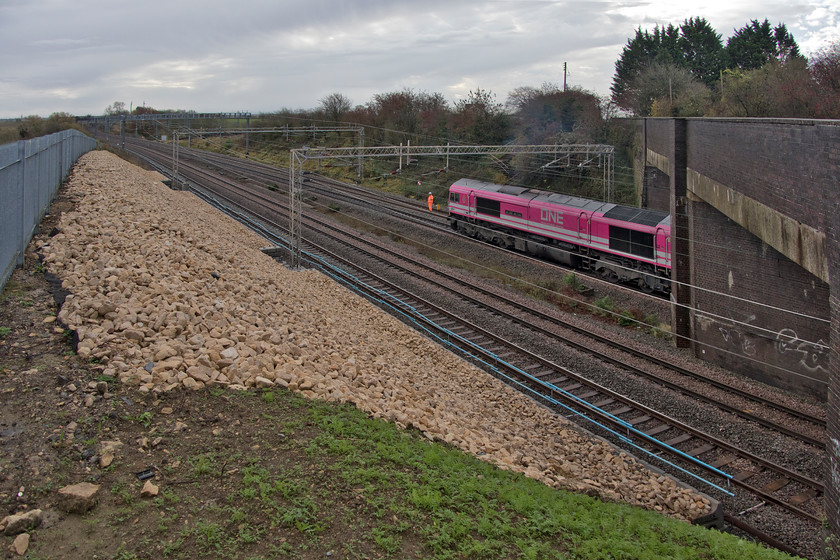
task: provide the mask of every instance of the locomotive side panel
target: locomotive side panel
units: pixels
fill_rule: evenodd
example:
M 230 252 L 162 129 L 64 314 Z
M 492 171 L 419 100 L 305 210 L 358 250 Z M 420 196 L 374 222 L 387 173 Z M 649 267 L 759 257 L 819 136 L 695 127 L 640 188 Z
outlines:
M 558 241 L 561 245 L 568 244 L 570 250 L 581 243 L 577 228 L 577 212 L 572 208 L 553 204 L 540 200 L 533 200 L 530 205 L 528 214 L 530 227 L 530 231 L 535 235 L 551 240 Z

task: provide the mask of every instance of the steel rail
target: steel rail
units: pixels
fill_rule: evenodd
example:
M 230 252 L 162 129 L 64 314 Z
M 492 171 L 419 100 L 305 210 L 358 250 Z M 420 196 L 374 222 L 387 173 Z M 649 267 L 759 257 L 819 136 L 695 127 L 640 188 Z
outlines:
M 793 430 L 781 423 L 770 421 L 747 412 L 736 406 L 729 405 L 698 391 L 693 390 L 610 356 L 589 346 L 575 341 L 566 336 L 545 329 L 508 313 L 503 313 L 506 317 L 542 334 L 552 337 L 579 350 L 592 354 L 601 359 L 632 373 L 646 378 L 687 396 L 711 403 L 728 412 L 803 441 L 816 447 L 825 449 L 824 441 Z M 726 383 L 708 378 L 667 360 L 655 357 L 629 347 L 622 347 L 622 351 L 636 358 L 662 367 L 694 380 L 783 413 L 800 420 L 824 427 L 825 421 L 771 400 L 758 396 Z M 501 299 L 513 307 L 551 323 L 585 336 L 609 347 L 614 347 L 615 343 L 610 339 L 563 320 L 563 319 L 511 301 L 497 294 L 454 277 L 438 269 L 437 273 L 460 285 L 467 286 L 489 297 Z M 277 169 L 264 164 L 257 165 L 268 174 Z M 476 305 L 487 305 L 476 300 Z M 242 175 L 242 179 L 248 179 L 247 175 Z M 231 156 L 220 156 L 225 159 Z M 238 158 L 230 158 L 239 162 Z

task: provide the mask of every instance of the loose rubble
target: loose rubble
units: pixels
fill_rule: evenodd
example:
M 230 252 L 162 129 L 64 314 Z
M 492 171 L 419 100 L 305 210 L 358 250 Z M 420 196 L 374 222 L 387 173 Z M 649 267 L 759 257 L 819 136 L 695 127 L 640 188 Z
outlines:
M 9 549 L 19 556 L 23 556 L 27 551 L 29 546 L 30 536 L 27 532 L 17 535 Z
M 0 528 L 2 528 L 4 535 L 10 536 L 19 534 L 39 527 L 43 521 L 43 512 L 39 509 L 36 509 L 7 516 L 0 522 Z
M 186 193 L 169 191 L 158 174 L 138 169 L 107 152 L 98 151 L 82 156 L 68 185 L 68 195 L 78 200 L 77 210 L 63 216 L 58 233 L 39 248 L 48 269 L 62 279 L 62 287 L 70 292 L 57 318 L 78 334 L 78 355 L 103 364 L 103 372 L 142 392 L 154 393 L 220 386 L 235 390 L 282 386 L 311 398 L 353 403 L 361 410 L 405 428 L 414 427 L 431 439 L 447 442 L 504 468 L 521 472 L 546 484 L 645 507 L 682 519 L 693 519 L 709 512 L 709 500 L 668 478 L 649 471 L 632 457 L 589 435 L 438 346 L 316 271 L 290 271 L 258 250 L 266 241 Z M 112 441 L 111 456 L 120 448 Z
M 68 513 L 77 513 L 81 514 L 87 512 L 95 506 L 100 486 L 87 482 L 82 482 L 61 488 L 58 492 L 58 508 Z
M 144 485 L 141 491 L 141 497 L 156 497 L 159 492 L 159 487 L 149 480 L 147 480 Z

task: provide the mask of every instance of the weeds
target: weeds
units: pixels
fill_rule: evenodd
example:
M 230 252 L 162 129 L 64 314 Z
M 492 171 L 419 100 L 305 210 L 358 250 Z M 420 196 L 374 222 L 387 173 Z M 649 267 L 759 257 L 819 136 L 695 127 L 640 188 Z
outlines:
M 125 504 L 129 506 L 133 505 L 135 502 L 135 496 L 132 490 L 125 483 L 117 482 L 111 487 L 111 492 Z M 125 516 L 130 515 L 130 509 L 123 512 Z
M 632 311 L 624 310 L 615 316 L 616 318 L 616 322 L 621 326 L 630 326 L 636 324 L 638 321 L 635 315 Z
M 114 560 L 135 560 L 139 557 L 135 554 L 123 549 L 123 545 L 121 545 L 116 555 L 114 556 Z
M 223 528 L 215 522 L 206 522 L 200 519 L 196 524 L 194 532 L 198 546 L 206 551 L 214 550 L 221 551 L 223 542 L 224 532 Z
M 196 477 L 202 477 L 207 475 L 214 471 L 216 467 L 214 459 L 210 456 L 206 454 L 201 454 L 197 458 L 189 460 L 189 461 L 192 466 L 192 474 Z
M 100 374 L 95 377 L 95 381 L 103 381 L 107 383 L 108 385 L 113 386 L 117 383 L 117 379 L 115 377 L 108 375 Z
M 164 557 L 169 557 L 178 552 L 182 548 L 183 544 L 183 538 L 179 538 L 174 541 L 166 543 L 163 547 L 162 552 Z
M 126 415 L 124 419 L 131 422 L 136 422 L 142 425 L 147 429 L 150 428 L 152 421 L 152 414 L 149 410 L 135 416 Z
M 578 292 L 585 288 L 575 273 L 571 273 L 564 275 L 563 280 L 564 285 L 574 291 Z
M 401 549 L 401 540 L 397 537 L 388 533 L 385 529 L 376 528 L 372 530 L 372 534 L 374 542 L 388 554 L 394 554 Z
M 614 312 L 615 308 L 615 304 L 613 300 L 608 296 L 604 296 L 593 303 L 596 309 L 592 312 L 597 316 L 606 317 Z

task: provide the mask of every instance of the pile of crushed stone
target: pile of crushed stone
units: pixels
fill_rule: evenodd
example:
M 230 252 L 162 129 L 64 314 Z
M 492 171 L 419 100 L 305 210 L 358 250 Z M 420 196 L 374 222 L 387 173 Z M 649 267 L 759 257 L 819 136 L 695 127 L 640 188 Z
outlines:
M 311 398 L 352 403 L 370 415 L 420 430 L 428 438 L 447 442 L 506 469 L 517 471 L 550 485 L 652 509 L 680 519 L 693 519 L 710 512 L 710 500 L 665 476 L 650 471 L 632 457 L 591 436 L 429 340 L 317 271 L 291 271 L 259 251 L 266 241 L 188 193 L 168 190 L 159 174 L 140 169 L 107 152 L 98 150 L 80 158 L 67 185 L 68 195 L 78 201 L 74 211 L 63 214 L 58 233 L 39 248 L 49 271 L 59 276 L 68 294 L 58 318 L 78 335 L 78 355 L 103 363 L 104 372 L 143 392 L 198 390 L 215 385 L 237 390 L 282 386 Z

